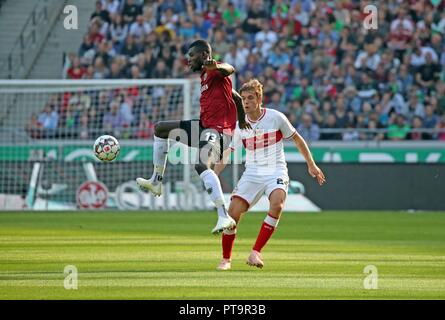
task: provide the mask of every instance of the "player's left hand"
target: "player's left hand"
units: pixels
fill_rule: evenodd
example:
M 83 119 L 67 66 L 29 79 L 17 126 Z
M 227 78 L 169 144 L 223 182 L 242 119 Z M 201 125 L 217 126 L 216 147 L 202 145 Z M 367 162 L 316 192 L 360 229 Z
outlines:
M 308 171 L 311 176 L 317 179 L 318 182 L 320 186 L 324 184 L 326 181 L 325 177 L 323 173 L 320 168 L 318 168 L 315 164 L 313 165 L 308 166 Z
M 239 122 L 239 128 L 243 130 L 246 129 L 252 129 L 251 124 L 245 121 L 243 122 Z
M 210 71 L 211 70 L 216 70 L 217 68 L 217 64 L 216 60 L 212 59 L 208 59 L 203 62 L 203 66 L 205 69 Z

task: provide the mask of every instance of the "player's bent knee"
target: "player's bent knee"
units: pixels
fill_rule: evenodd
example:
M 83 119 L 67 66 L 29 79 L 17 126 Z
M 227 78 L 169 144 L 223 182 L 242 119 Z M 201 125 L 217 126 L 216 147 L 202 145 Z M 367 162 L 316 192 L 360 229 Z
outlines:
M 195 169 L 199 176 L 200 174 L 201 176 L 201 173 L 208 169 L 207 166 L 201 163 L 199 163 L 195 165 Z
M 277 213 L 281 213 L 283 211 L 284 207 L 284 202 L 279 202 L 275 203 L 272 204 L 272 202 L 270 206 L 270 211 L 276 212 Z
M 210 164 L 212 161 L 212 146 L 207 143 L 200 142 L 199 153 L 199 159 L 200 163 L 204 164 L 206 163 Z
M 156 122 L 154 126 L 154 134 L 156 137 L 163 138 L 168 138 L 166 137 L 165 136 L 165 132 L 163 124 L 163 121 L 158 121 L 160 122 Z
M 237 197 L 233 197 L 230 204 L 228 211 L 229 215 L 238 223 L 242 215 L 243 214 L 248 211 L 249 206 L 247 202 Z
M 286 195 L 284 191 L 280 189 L 273 191 L 269 198 L 270 204 L 270 213 L 273 215 L 279 216 L 283 210 L 284 208 L 285 201 Z

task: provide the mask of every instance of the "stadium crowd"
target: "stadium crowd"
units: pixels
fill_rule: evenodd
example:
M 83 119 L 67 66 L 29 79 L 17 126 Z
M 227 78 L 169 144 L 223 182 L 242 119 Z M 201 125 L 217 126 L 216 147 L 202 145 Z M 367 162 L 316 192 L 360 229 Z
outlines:
M 246 0 L 218 1 L 189 0 L 98 0 L 90 21 L 89 28 L 77 52 L 67 55 L 63 76 L 69 79 L 96 79 L 185 78 L 193 76 L 187 67 L 186 53 L 190 42 L 200 38 L 208 40 L 213 47 L 215 59 L 232 64 L 236 69 L 236 87 L 254 76 L 265 85 L 265 106 L 283 111 L 306 140 L 445 140 L 445 95 L 445 0 L 390 0 L 377 2 L 378 17 L 377 29 L 364 28 L 367 15 L 363 8 L 372 1 L 342 0 Z M 152 93 L 142 90 L 116 99 L 116 95 L 98 95 L 86 106 L 70 110 L 67 97 L 54 97 L 41 114 L 35 116 L 29 126 L 72 126 L 81 129 L 99 125 L 124 137 L 151 138 L 153 131 L 152 118 L 169 117 L 180 109 L 176 103 L 167 113 L 160 102 L 154 114 L 143 105 L 156 102 L 139 97 Z M 82 137 L 88 138 L 88 130 L 83 130 Z M 122 128 L 135 128 L 126 133 Z M 431 129 L 423 132 L 415 129 Z

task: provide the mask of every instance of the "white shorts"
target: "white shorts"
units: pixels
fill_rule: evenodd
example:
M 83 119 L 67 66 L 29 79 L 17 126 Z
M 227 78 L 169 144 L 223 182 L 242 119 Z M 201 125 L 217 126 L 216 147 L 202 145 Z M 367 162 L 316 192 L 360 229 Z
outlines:
M 284 174 L 266 175 L 268 176 L 249 175 L 243 174 L 237 185 L 232 193 L 231 199 L 235 198 L 239 198 L 245 201 L 249 206 L 249 208 L 253 207 L 260 199 L 264 193 L 269 199 L 271 193 L 276 189 L 280 189 L 284 190 L 287 196 L 288 191 L 289 179 L 288 175 L 283 173 Z

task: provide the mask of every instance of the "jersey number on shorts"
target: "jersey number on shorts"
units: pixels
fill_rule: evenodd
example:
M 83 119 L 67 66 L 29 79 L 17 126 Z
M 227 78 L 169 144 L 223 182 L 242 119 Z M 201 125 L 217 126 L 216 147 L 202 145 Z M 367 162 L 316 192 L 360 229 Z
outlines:
M 277 184 L 282 185 L 283 185 L 287 186 L 289 182 L 286 180 L 286 181 L 281 178 L 277 178 Z
M 205 134 L 205 138 L 207 142 L 214 143 L 216 142 L 216 134 L 208 132 L 206 133 Z

